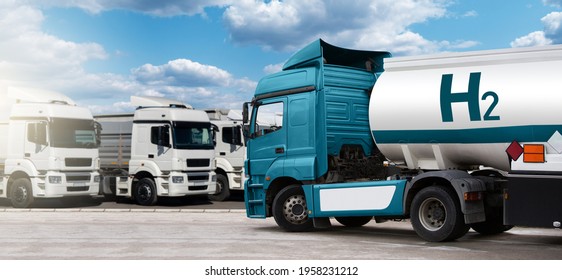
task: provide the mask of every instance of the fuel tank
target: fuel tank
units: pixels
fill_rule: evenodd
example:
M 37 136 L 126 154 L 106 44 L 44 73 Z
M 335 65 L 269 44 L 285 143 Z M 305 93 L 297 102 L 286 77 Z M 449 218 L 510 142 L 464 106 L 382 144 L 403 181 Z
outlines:
M 385 71 L 378 80 L 372 91 L 369 108 L 369 118 L 371 131 L 378 148 L 390 161 L 411 169 L 435 170 L 452 169 L 472 169 L 485 166 L 507 171 L 514 169 L 514 163 L 523 161 L 519 157 L 526 144 L 534 143 L 543 145 L 548 167 L 543 164 L 517 168 L 545 169 L 562 171 L 562 137 L 560 133 L 562 129 L 562 45 L 552 46 L 407 57 L 386 59 L 384 63 Z

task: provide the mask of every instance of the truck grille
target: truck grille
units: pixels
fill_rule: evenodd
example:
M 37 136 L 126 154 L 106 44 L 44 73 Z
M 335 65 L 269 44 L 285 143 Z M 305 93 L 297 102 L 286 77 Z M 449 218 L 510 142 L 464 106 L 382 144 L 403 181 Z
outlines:
M 209 177 L 209 175 L 205 175 L 193 176 L 188 175 L 188 180 L 191 181 L 208 181 Z
M 89 182 L 90 180 L 90 176 L 89 174 L 83 175 L 73 175 L 67 174 L 66 178 L 67 182 L 76 182 L 81 181 L 79 182 L 85 181 Z
M 83 187 L 67 187 L 67 191 L 70 192 L 71 192 L 88 191 L 89 189 L 88 185 Z
M 210 159 L 187 159 L 187 166 L 190 167 L 208 167 L 210 164 Z
M 65 158 L 65 166 L 70 167 L 88 167 L 92 165 L 92 159 L 90 158 Z
M 207 186 L 191 186 L 187 188 L 191 191 L 195 191 L 206 190 L 207 188 Z

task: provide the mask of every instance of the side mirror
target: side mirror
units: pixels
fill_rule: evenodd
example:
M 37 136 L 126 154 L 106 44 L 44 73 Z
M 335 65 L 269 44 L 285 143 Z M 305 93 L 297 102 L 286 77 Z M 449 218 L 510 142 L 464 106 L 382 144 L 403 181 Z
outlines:
M 237 126 L 235 127 L 234 127 L 232 135 L 232 142 L 233 144 L 238 146 L 242 146 L 242 135 L 241 131 L 242 127 L 241 126 Z
M 249 120 L 249 110 L 251 102 L 245 102 L 243 105 L 242 112 L 243 124 L 247 124 Z
M 98 122 L 94 122 L 94 129 L 95 133 L 96 145 L 99 147 L 101 144 L 101 139 L 102 125 Z
M 213 146 L 216 147 L 217 139 L 216 140 L 218 132 L 220 132 L 220 130 L 218 126 L 212 123 L 211 124 L 212 132 L 212 136 Z

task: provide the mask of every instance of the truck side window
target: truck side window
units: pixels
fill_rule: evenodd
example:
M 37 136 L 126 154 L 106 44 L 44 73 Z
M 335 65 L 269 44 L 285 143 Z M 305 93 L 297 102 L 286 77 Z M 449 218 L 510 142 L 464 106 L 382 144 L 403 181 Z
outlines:
M 257 116 L 254 132 L 256 137 L 262 136 L 276 131 L 282 129 L 283 125 L 283 120 L 284 104 L 282 101 L 277 103 L 265 104 L 258 107 Z
M 235 145 L 237 145 L 242 142 L 241 141 L 240 133 L 239 133 L 235 135 L 234 131 L 235 129 L 239 129 L 239 127 L 224 127 L 222 131 L 222 141 L 225 143 Z M 237 138 L 239 139 L 235 139 L 235 136 L 239 137 Z
M 48 144 L 47 143 L 47 127 L 46 123 L 42 122 L 40 123 L 29 123 L 27 126 L 27 140 L 33 143 L 44 145 Z
M 151 143 L 157 145 L 158 145 L 158 127 L 151 127 Z
M 169 127 L 167 126 L 154 126 L 156 127 L 151 127 L 151 143 L 156 145 L 163 146 L 168 146 L 170 145 L 169 134 Z

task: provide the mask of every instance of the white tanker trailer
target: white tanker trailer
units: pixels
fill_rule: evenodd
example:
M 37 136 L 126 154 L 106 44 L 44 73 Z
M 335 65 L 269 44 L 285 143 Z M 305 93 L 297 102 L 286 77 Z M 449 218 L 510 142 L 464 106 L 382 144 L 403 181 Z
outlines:
M 529 171 L 562 172 L 562 137 L 560 133 L 562 129 L 562 78 L 562 46 L 547 47 L 478 52 L 386 59 L 385 72 L 377 82 L 372 92 L 369 113 L 371 129 L 378 148 L 391 161 L 406 165 L 408 169 L 438 170 L 455 169 L 477 169 L 480 165 L 511 172 Z M 529 154 L 521 155 L 523 146 L 537 155 L 534 161 Z M 532 142 L 541 146 L 526 146 Z
M 247 142 L 247 151 L 245 192 L 247 215 L 251 218 L 274 217 L 278 225 L 289 231 L 304 231 L 329 225 L 332 217 L 345 226 L 361 226 L 373 220 L 409 219 L 418 235 L 427 241 L 446 241 L 460 238 L 471 228 L 482 234 L 498 234 L 517 226 L 561 228 L 562 218 L 562 94 L 562 46 L 555 46 L 394 58 L 385 52 L 361 51 L 339 48 L 318 40 L 292 56 L 281 72 L 264 77 L 258 84 L 250 113 L 248 105 L 244 106 Z M 284 113 L 278 128 L 262 132 L 256 124 L 258 115 L 271 110 Z

